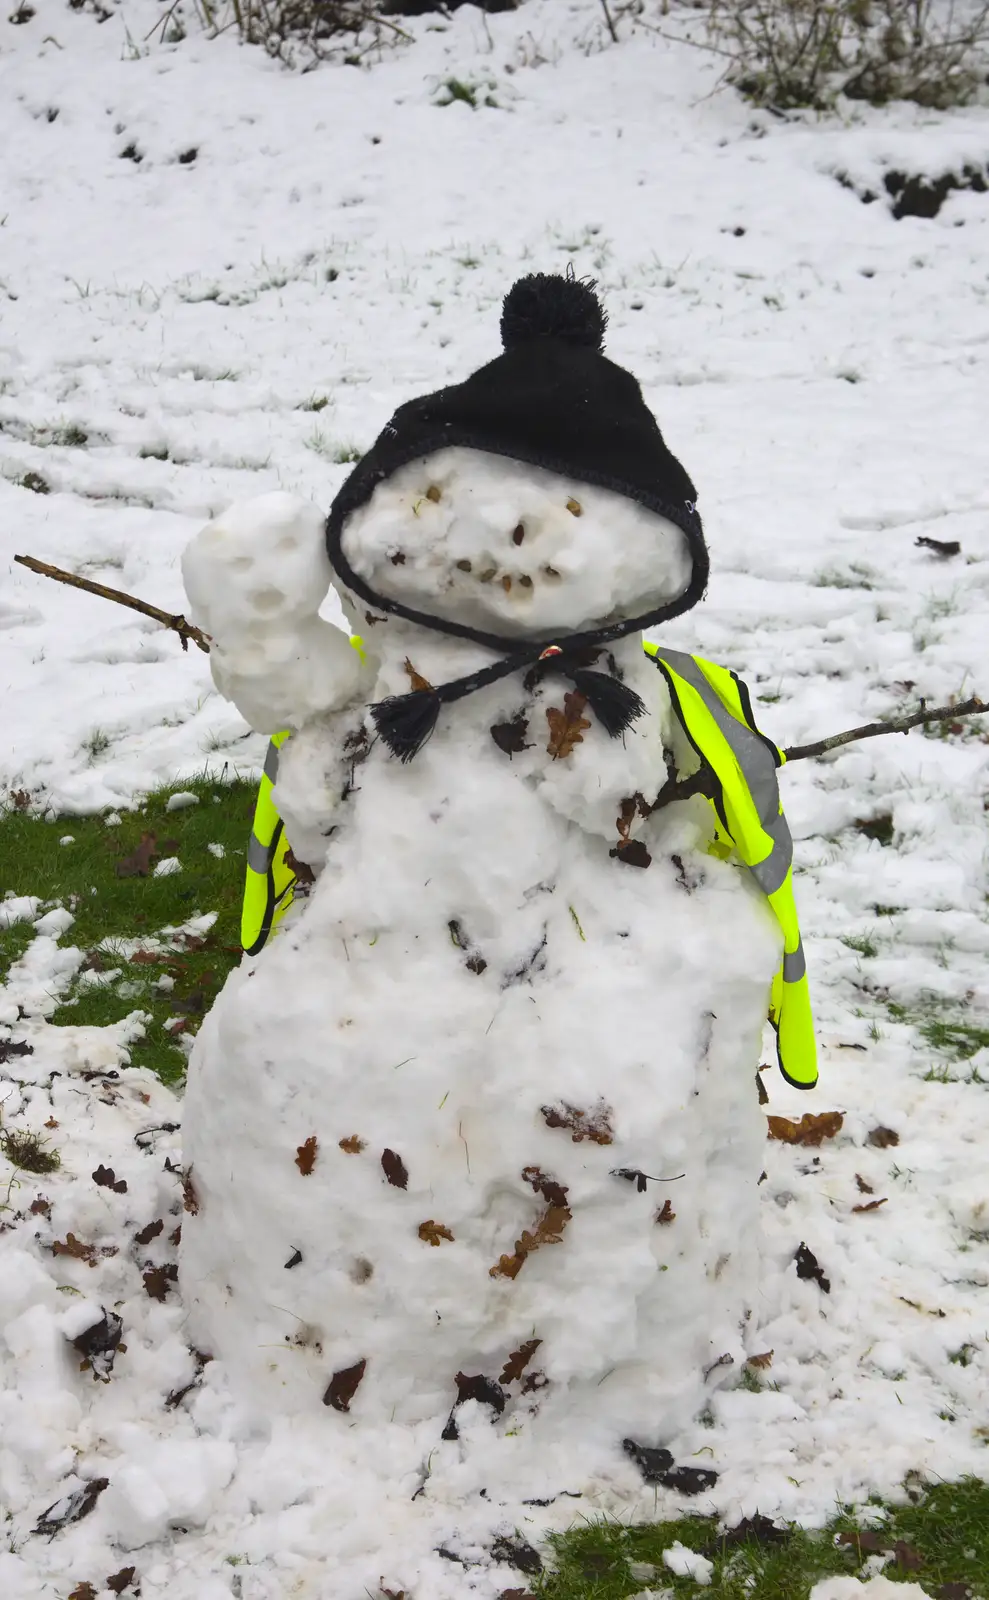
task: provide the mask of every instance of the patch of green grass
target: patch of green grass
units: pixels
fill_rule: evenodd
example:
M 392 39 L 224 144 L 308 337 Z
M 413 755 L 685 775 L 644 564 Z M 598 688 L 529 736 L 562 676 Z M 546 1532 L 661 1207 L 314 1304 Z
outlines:
M 893 1019 L 915 1026 L 922 1038 L 935 1049 L 950 1055 L 956 1060 L 967 1060 L 989 1045 L 989 1027 L 938 1014 L 937 1001 L 927 1002 L 926 1009 L 911 1009 L 895 1002 L 888 1002 L 888 1008 Z M 950 1077 L 942 1080 L 934 1071 L 930 1076 L 939 1081 L 955 1081 Z M 976 1074 L 972 1081 L 982 1081 Z
M 840 940 L 845 946 L 866 958 L 874 958 L 878 953 L 878 947 L 874 940 L 867 936 L 841 935 Z
M 884 1570 L 890 1580 L 919 1584 L 934 1596 L 943 1584 L 970 1584 L 973 1594 L 985 1594 L 989 1562 L 989 1484 L 970 1479 L 960 1483 L 933 1485 L 917 1503 L 887 1508 L 885 1519 L 864 1530 L 852 1511 L 844 1511 L 818 1534 L 792 1527 L 778 1530 L 774 1537 L 724 1535 L 712 1520 L 694 1516 L 664 1523 L 630 1526 L 604 1522 L 590 1523 L 551 1537 L 554 1567 L 529 1585 L 538 1600 L 625 1600 L 647 1587 L 695 1598 L 700 1592 L 714 1600 L 806 1600 L 815 1584 L 829 1576 L 858 1574 L 869 1552 L 888 1549 L 891 1558 Z M 702 1553 L 715 1564 L 710 1586 L 701 1591 L 692 1579 L 676 1576 L 662 1562 L 663 1551 L 677 1542 Z M 656 1567 L 655 1575 L 632 1576 L 630 1562 Z M 837 1543 L 843 1534 L 853 1536 L 850 1543 Z M 853 1538 L 857 1532 L 864 1540 L 861 1548 Z
M 207 776 L 151 794 L 141 809 L 125 813 L 118 824 L 109 825 L 105 817 L 40 817 L 14 809 L 0 814 L 0 885 L 18 895 L 38 895 L 44 906 L 63 904 L 76 918 L 60 942 L 86 951 L 85 967 L 50 1019 L 56 1025 L 108 1025 L 138 1010 L 151 1016 L 144 1037 L 130 1047 L 133 1064 L 148 1067 L 167 1083 L 179 1080 L 187 1057 L 169 1027 L 181 1022 L 184 1036 L 192 1036 L 240 954 L 239 935 L 245 852 L 256 795 L 253 783 L 221 783 Z M 135 961 L 123 954 L 121 941 L 166 939 L 162 931 L 212 911 L 218 918 L 204 940 L 161 951 L 154 961 Z M 178 856 L 183 870 L 161 877 L 117 874 L 149 832 L 155 835 L 158 857 Z M 35 936 L 32 923 L 18 923 L 0 931 L 0 977 L 4 977 Z M 165 807 L 170 795 L 180 791 L 198 795 L 199 804 L 170 812 Z M 208 849 L 210 843 L 224 847 L 221 858 Z M 102 979 L 119 968 L 119 976 Z

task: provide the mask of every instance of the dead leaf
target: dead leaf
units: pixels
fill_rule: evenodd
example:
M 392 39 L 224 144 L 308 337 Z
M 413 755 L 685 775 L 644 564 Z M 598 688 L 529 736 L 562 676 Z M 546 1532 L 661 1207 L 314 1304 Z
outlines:
M 404 1190 L 408 1187 L 408 1172 L 400 1156 L 391 1149 L 387 1148 L 382 1152 L 381 1165 L 389 1184 Z
M 30 1056 L 34 1053 L 33 1046 L 24 1040 L 19 1041 L 4 1040 L 0 1042 L 0 1065 L 12 1059 Z
M 817 1114 L 805 1113 L 798 1123 L 782 1116 L 768 1115 L 768 1139 L 805 1147 L 820 1147 L 824 1139 L 834 1138 L 843 1127 L 844 1114 L 836 1111 Z
M 314 1135 L 308 1138 L 297 1149 L 295 1162 L 302 1176 L 310 1176 L 315 1164 L 318 1148 L 318 1138 Z
M 865 1142 L 870 1146 L 880 1148 L 885 1148 L 898 1146 L 900 1142 L 900 1136 L 896 1131 L 882 1126 L 879 1126 L 870 1131 Z
M 167 961 L 168 957 L 166 953 L 144 949 L 139 949 L 132 954 L 129 959 L 132 964 L 161 964 Z
M 200 1201 L 194 1185 L 192 1167 L 184 1173 L 182 1181 L 183 1209 L 190 1214 L 197 1215 L 200 1209 Z
M 838 1544 L 853 1547 L 859 1556 L 885 1553 L 890 1547 L 888 1537 L 877 1531 L 868 1529 L 856 1529 L 840 1533 L 838 1540 Z
M 84 1261 L 91 1267 L 96 1266 L 96 1249 L 95 1245 L 82 1243 L 73 1233 L 69 1231 L 64 1242 L 56 1239 L 52 1244 L 51 1249 L 53 1256 L 67 1256 Z
M 416 670 L 410 659 L 406 657 L 404 663 L 404 668 L 409 678 L 413 690 L 431 692 L 434 686 Z
M 158 854 L 156 836 L 153 832 L 142 833 L 140 842 L 133 852 L 116 863 L 115 871 L 117 876 L 121 878 L 137 876 L 146 877 L 150 874 L 152 861 Z
M 950 1581 L 945 1583 L 937 1590 L 935 1600 L 971 1600 L 972 1594 L 971 1586 L 963 1581 Z
M 591 722 L 581 715 L 587 703 L 585 695 L 576 690 L 567 692 L 564 696 L 565 711 L 555 707 L 547 709 L 546 715 L 550 730 L 550 737 L 546 749 L 553 759 L 562 759 L 571 755 L 576 744 L 583 742 L 583 731 L 591 727 Z
M 510 1354 L 499 1377 L 499 1381 L 503 1385 L 520 1380 L 525 1370 L 542 1341 L 538 1338 L 533 1338 L 521 1344 L 519 1348 Z
M 142 1275 L 142 1279 L 145 1290 L 149 1297 L 160 1302 L 164 1302 L 168 1293 L 169 1285 L 177 1280 L 178 1270 L 174 1263 L 160 1266 L 152 1266 L 145 1269 Z
M 830 1293 L 831 1286 L 829 1278 L 825 1275 L 817 1259 L 806 1244 L 801 1242 L 795 1254 L 796 1268 L 798 1278 L 809 1281 L 816 1281 L 824 1293 Z
M 922 1570 L 925 1564 L 925 1558 L 918 1550 L 903 1540 L 897 1540 L 893 1546 L 896 1565 L 904 1571 L 917 1571 Z
M 530 1167 L 523 1170 L 522 1176 L 547 1202 L 546 1210 L 536 1224 L 534 1231 L 524 1230 L 517 1241 L 513 1255 L 503 1254 L 489 1271 L 489 1275 L 514 1279 L 521 1270 L 527 1257 L 541 1246 L 561 1242 L 565 1228 L 572 1218 L 572 1213 L 566 1201 L 568 1191 L 566 1187 L 546 1177 L 539 1168 Z
M 117 1193 L 126 1193 L 128 1189 L 127 1181 L 123 1179 L 117 1180 L 113 1169 L 101 1164 L 91 1175 L 94 1182 L 97 1186 L 110 1188 Z
M 31 1215 L 42 1215 L 50 1220 L 51 1212 L 51 1203 L 45 1196 L 38 1195 L 31 1204 L 29 1211 Z
M 44 1125 L 47 1130 L 56 1130 L 60 1125 L 58 1121 L 53 1116 L 46 1120 Z
M 664 1225 L 671 1224 L 676 1218 L 676 1213 L 673 1211 L 671 1201 L 666 1199 L 661 1208 L 657 1211 L 654 1221 L 658 1224 Z
M 856 1173 L 855 1178 L 856 1186 L 860 1193 L 870 1194 L 874 1194 L 874 1189 L 860 1174 Z
M 134 1242 L 144 1247 L 163 1232 L 164 1225 L 163 1219 L 159 1218 L 149 1223 L 134 1236 Z
M 960 541 L 944 541 L 928 536 L 918 536 L 915 540 L 915 546 L 928 549 L 943 559 L 958 555 L 961 551 Z
M 136 1580 L 137 1575 L 135 1566 L 130 1566 L 122 1569 L 117 1573 L 106 1578 L 105 1584 L 112 1592 L 119 1595 L 128 1587 L 137 1587 Z
M 531 747 L 525 741 L 529 726 L 528 719 L 522 711 L 519 711 L 508 721 L 492 725 L 489 730 L 492 738 L 498 747 L 510 757 Z
M 9 798 L 11 803 L 15 810 L 22 812 L 29 808 L 31 801 L 30 791 L 23 789 L 9 791 Z
M 641 868 L 647 868 L 651 865 L 652 857 L 642 840 L 635 839 L 620 843 L 609 851 L 609 856 L 617 859 L 625 864 Z
M 90 1480 L 80 1488 L 71 1492 L 48 1508 L 33 1529 L 35 1534 L 54 1536 L 63 1528 L 81 1520 L 93 1510 L 101 1494 L 109 1486 L 109 1479 L 103 1477 Z
M 613 1144 L 614 1132 L 611 1122 L 613 1111 L 601 1100 L 591 1113 L 564 1102 L 561 1107 L 543 1106 L 540 1111 L 547 1126 L 554 1129 L 561 1128 L 570 1131 L 572 1142 L 579 1143 L 586 1139 L 600 1145 Z
M 766 1089 L 761 1076 L 761 1069 L 756 1074 L 758 1101 L 759 1105 L 762 1106 L 769 1103 L 769 1095 Z
M 171 1020 L 165 1024 L 165 1028 L 171 1037 L 176 1037 L 187 1030 L 189 1026 L 188 1018 L 180 1016 Z
M 339 1148 L 346 1153 L 359 1154 L 366 1146 L 366 1141 L 362 1140 L 359 1136 L 355 1134 L 339 1140 Z
M 490 1550 L 491 1557 L 494 1561 L 507 1563 L 523 1573 L 531 1575 L 539 1573 L 543 1570 L 543 1562 L 535 1548 L 523 1537 L 517 1533 L 512 1536 L 503 1535 L 496 1538 Z
M 364 1376 L 367 1364 L 365 1357 L 352 1366 L 334 1373 L 323 1397 L 323 1403 L 341 1412 L 349 1412 L 351 1402 Z
M 774 1353 L 773 1349 L 766 1352 L 748 1357 L 745 1364 L 750 1367 L 760 1370 L 764 1370 L 771 1366 Z
M 77 1584 L 68 1596 L 68 1600 L 98 1600 L 97 1591 L 90 1582 L 84 1580 Z
M 118 1351 L 124 1348 L 121 1344 L 123 1321 L 116 1313 L 104 1309 L 102 1317 L 71 1341 L 73 1346 L 84 1359 L 81 1370 L 89 1367 L 97 1378 L 108 1380 Z
M 284 861 L 287 867 L 294 873 L 297 880 L 297 885 L 303 888 L 311 887 L 315 882 L 315 875 L 310 866 L 298 859 L 290 848 L 285 851 Z
M 438 1247 L 443 1239 L 454 1243 L 454 1235 L 447 1227 L 430 1219 L 420 1224 L 418 1230 L 418 1237 L 432 1246 Z
M 851 1209 L 853 1213 L 867 1213 L 876 1211 L 887 1203 L 887 1198 L 879 1198 L 866 1203 L 854 1205 Z

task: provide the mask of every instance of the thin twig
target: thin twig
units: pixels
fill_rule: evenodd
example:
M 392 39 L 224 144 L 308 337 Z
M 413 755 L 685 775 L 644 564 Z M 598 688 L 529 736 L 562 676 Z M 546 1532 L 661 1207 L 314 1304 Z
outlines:
M 601 0 L 601 3 L 608 29 L 613 43 L 618 44 L 619 42 L 618 36 L 608 3 L 608 0 Z
M 210 637 L 180 614 L 170 614 L 120 590 L 91 581 L 29 556 L 15 555 L 13 560 L 37 573 L 127 607 L 154 620 L 179 634 L 183 650 L 187 650 L 190 639 L 204 652 L 210 651 Z
M 854 741 L 895 732 L 905 733 L 917 726 L 934 722 L 955 720 L 961 717 L 989 713 L 989 705 L 975 695 L 968 700 L 956 705 L 929 710 L 925 708 L 908 716 L 889 721 L 876 722 L 837 734 L 808 745 L 792 747 L 785 750 L 786 760 L 791 761 L 815 757 Z
M 975 695 L 968 700 L 952 706 L 929 710 L 925 708 L 908 716 L 892 720 L 873 723 L 842 732 L 808 745 L 791 747 L 783 750 L 787 763 L 819 756 L 857 740 L 898 732 L 906 734 L 914 727 L 940 721 L 953 721 L 963 717 L 989 713 L 989 705 Z M 714 773 L 705 763 L 687 779 L 670 778 L 650 807 L 651 812 L 698 794 L 712 798 L 714 793 Z

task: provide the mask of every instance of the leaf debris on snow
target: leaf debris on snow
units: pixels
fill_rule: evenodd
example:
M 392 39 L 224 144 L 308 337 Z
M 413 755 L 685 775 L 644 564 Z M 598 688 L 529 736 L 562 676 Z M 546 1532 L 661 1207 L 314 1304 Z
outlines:
M 333 1375 L 323 1397 L 324 1404 L 344 1413 L 349 1412 L 350 1405 L 364 1376 L 368 1364 L 365 1357 L 350 1367 L 336 1371 Z
M 359 1154 L 366 1146 L 366 1142 L 356 1135 L 352 1135 L 340 1139 L 338 1143 L 341 1150 L 349 1154 Z
M 387 1148 L 382 1152 L 381 1165 L 388 1183 L 403 1190 L 407 1189 L 409 1176 L 408 1171 L 401 1157 L 393 1149 Z
M 503 1385 L 518 1381 L 522 1376 L 525 1370 L 542 1341 L 538 1337 L 526 1341 L 510 1354 L 499 1376 L 499 1382 Z
M 825 1274 L 814 1254 L 805 1243 L 801 1242 L 795 1254 L 796 1269 L 798 1278 L 818 1283 L 823 1292 L 830 1293 L 831 1285 L 830 1280 Z
M 769 1139 L 793 1145 L 816 1148 L 820 1147 L 824 1140 L 834 1138 L 842 1128 L 844 1121 L 843 1113 L 835 1111 L 817 1114 L 805 1113 L 797 1123 L 783 1116 L 771 1115 L 767 1117 Z
M 586 697 L 577 690 L 566 692 L 564 696 L 564 710 L 554 707 L 546 709 L 546 717 L 551 731 L 546 750 L 554 760 L 569 758 L 577 744 L 583 742 L 583 732 L 591 727 L 591 722 L 581 715 L 587 704 Z
M 295 1161 L 301 1175 L 305 1177 L 312 1174 L 317 1156 L 318 1146 L 317 1136 L 312 1135 L 303 1142 L 297 1149 Z
M 454 1242 L 454 1235 L 447 1226 L 430 1219 L 420 1224 L 418 1228 L 418 1238 L 432 1246 L 439 1247 L 443 1240 Z
M 128 1185 L 125 1179 L 117 1179 L 113 1169 L 101 1164 L 92 1172 L 92 1180 L 97 1186 L 109 1188 L 115 1192 L 122 1194 L 128 1192 Z
M 503 1254 L 488 1273 L 493 1277 L 516 1278 L 529 1255 L 542 1246 L 562 1242 L 564 1230 L 573 1217 L 567 1202 L 567 1188 L 544 1175 L 538 1167 L 523 1168 L 522 1178 L 547 1201 L 546 1209 L 535 1225 L 534 1231 L 523 1230 L 512 1254 Z
M 559 1106 L 541 1106 L 541 1114 L 547 1126 L 554 1129 L 570 1130 L 572 1142 L 579 1143 L 586 1139 L 601 1146 L 613 1143 L 614 1132 L 611 1120 L 613 1112 L 602 1100 L 591 1113 L 564 1102 Z
M 63 1528 L 84 1518 L 93 1511 L 100 1496 L 109 1485 L 109 1478 L 96 1477 L 49 1506 L 39 1519 L 34 1528 L 34 1533 L 53 1537 Z

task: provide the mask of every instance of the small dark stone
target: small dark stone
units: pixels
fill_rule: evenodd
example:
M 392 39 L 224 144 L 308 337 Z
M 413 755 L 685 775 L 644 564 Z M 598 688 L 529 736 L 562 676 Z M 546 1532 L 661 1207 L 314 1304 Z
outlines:
M 290 1258 L 285 1264 L 285 1269 L 292 1269 L 301 1263 L 303 1259 L 301 1251 L 296 1248 Z

